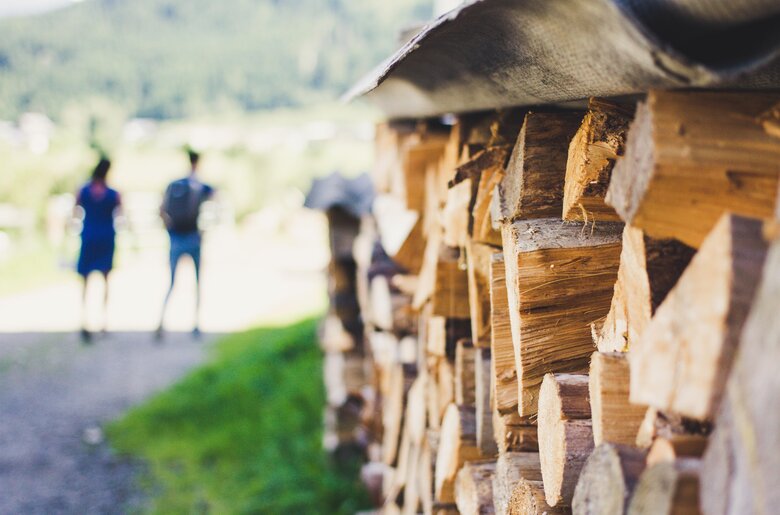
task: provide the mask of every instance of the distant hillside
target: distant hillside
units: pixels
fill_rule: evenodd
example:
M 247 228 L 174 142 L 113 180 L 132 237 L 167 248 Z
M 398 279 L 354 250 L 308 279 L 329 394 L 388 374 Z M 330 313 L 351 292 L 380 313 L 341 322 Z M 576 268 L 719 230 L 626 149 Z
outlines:
M 104 97 L 120 104 L 128 114 L 156 118 L 170 118 L 234 107 L 250 110 L 302 105 L 332 98 L 344 92 L 349 85 L 394 49 L 400 28 L 431 17 L 431 0 L 90 0 L 37 17 L 0 20 L 0 118 L 11 118 L 26 110 L 41 110 L 57 118 L 66 107 Z

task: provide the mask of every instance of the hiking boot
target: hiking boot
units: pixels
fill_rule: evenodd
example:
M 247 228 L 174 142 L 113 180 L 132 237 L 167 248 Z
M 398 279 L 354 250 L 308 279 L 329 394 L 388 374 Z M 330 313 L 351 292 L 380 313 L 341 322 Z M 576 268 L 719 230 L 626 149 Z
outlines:
M 87 345 L 92 343 L 92 333 L 87 330 L 86 328 L 82 328 L 80 332 L 80 339 L 82 344 Z

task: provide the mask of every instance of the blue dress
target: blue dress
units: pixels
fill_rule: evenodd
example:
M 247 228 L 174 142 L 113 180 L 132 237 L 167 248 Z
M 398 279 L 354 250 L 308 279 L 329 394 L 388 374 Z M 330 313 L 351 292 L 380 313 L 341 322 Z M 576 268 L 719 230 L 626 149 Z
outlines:
M 117 191 L 107 187 L 102 195 L 94 195 L 88 182 L 79 192 L 78 203 L 84 210 L 84 218 L 81 236 L 81 249 L 77 266 L 78 273 L 85 277 L 92 271 L 107 273 L 112 269 L 115 244 L 114 212 L 119 205 L 119 195 Z

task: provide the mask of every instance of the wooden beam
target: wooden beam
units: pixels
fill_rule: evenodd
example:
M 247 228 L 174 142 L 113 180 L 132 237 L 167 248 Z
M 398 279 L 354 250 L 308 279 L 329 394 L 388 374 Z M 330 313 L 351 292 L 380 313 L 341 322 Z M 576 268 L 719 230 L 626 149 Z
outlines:
M 635 118 L 629 131 L 625 155 L 615 165 L 606 199 L 626 222 L 642 229 L 654 238 L 675 238 L 697 249 L 722 214 L 727 211 L 749 217 L 770 218 L 773 212 L 780 173 L 780 140 L 769 134 L 756 118 L 780 100 L 779 93 L 742 92 L 651 91 L 645 102 L 639 104 Z

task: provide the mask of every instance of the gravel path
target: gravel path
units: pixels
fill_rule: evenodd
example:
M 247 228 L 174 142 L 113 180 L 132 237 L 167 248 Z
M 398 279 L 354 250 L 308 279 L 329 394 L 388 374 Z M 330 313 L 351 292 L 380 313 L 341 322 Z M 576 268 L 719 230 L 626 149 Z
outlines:
M 208 335 L 198 342 L 191 341 L 189 334 L 170 333 L 162 345 L 155 345 L 148 333 L 110 333 L 89 346 L 81 346 L 75 334 L 50 333 L 0 334 L 0 514 L 96 514 L 138 511 L 144 503 L 136 487 L 137 466 L 115 455 L 101 437 L 101 427 L 147 397 L 171 384 L 204 359 L 207 345 L 215 338 Z

